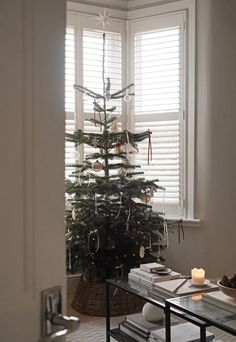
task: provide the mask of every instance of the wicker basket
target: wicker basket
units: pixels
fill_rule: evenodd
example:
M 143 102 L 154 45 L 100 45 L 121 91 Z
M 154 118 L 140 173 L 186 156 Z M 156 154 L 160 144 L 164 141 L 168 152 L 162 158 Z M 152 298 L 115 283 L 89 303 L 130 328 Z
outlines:
M 106 287 L 105 283 L 92 283 L 81 281 L 79 281 L 75 295 L 71 304 L 72 308 L 76 311 L 83 314 L 94 316 L 106 316 L 106 302 L 105 291 Z M 141 299 L 122 290 L 111 285 L 110 286 L 110 312 L 111 316 L 116 316 L 129 314 L 141 311 L 142 308 L 145 302 Z

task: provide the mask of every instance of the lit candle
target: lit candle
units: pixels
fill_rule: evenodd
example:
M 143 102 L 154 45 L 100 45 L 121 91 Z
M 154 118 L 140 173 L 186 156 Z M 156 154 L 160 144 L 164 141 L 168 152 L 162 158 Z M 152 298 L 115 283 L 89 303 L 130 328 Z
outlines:
M 205 270 L 201 268 L 199 269 L 195 268 L 191 270 L 192 283 L 198 285 L 204 284 L 205 278 Z

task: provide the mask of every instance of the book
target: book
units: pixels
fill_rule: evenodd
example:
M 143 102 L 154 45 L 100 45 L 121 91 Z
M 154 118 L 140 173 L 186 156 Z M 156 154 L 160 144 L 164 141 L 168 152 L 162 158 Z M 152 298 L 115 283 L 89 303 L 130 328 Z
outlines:
M 148 336 L 144 335 L 146 334 L 141 334 L 136 331 L 137 330 L 132 329 L 122 322 L 119 325 L 119 327 L 120 331 L 124 332 L 124 333 L 133 338 L 137 341 L 140 342 L 144 342 L 148 341 Z
M 145 271 L 150 272 L 157 271 L 162 269 L 165 268 L 165 265 L 159 264 L 154 262 L 154 263 L 141 264 L 140 267 L 140 269 Z
M 192 294 L 218 290 L 218 286 L 215 284 L 209 282 L 207 285 L 199 287 L 191 284 L 190 280 L 186 281 L 183 286 L 179 288 L 177 292 L 175 292 L 175 289 L 182 283 L 183 283 L 184 279 L 172 279 L 174 280 L 165 281 L 157 283 L 154 284 L 153 289 L 155 293 L 155 289 L 158 292 L 162 292 L 173 297 L 182 296 L 190 294 Z
M 160 275 L 145 271 L 140 268 L 135 268 L 130 270 L 130 273 L 135 275 L 139 277 L 141 280 L 145 280 L 149 281 L 153 283 L 165 281 L 172 279 L 175 279 L 180 278 L 181 274 L 177 272 L 173 271 L 172 272 L 166 275 Z
M 199 327 L 191 323 L 181 323 L 171 328 L 171 340 L 175 342 L 186 342 L 184 341 L 199 342 L 200 340 L 200 332 Z M 165 334 L 165 328 L 164 328 L 152 331 L 150 336 L 150 340 L 154 340 L 160 342 L 164 342 L 166 341 Z M 208 342 L 213 341 L 215 337 L 214 334 L 213 334 L 208 331 L 206 331 L 206 341 Z
M 150 322 L 146 320 L 145 319 L 142 314 L 143 313 L 139 313 L 135 314 L 132 314 L 125 317 L 125 322 L 129 324 L 130 327 L 134 330 L 140 331 L 148 336 L 149 336 L 151 331 L 159 329 L 164 327 L 165 325 L 165 317 L 161 318 L 162 319 L 155 321 L 157 322 Z M 175 325 L 179 323 L 179 320 L 177 320 L 173 318 L 171 318 L 171 325 Z M 164 317 L 164 313 L 163 311 L 163 315 Z
M 133 325 L 133 329 L 137 328 L 148 335 L 149 335 L 151 330 L 157 329 L 158 327 L 163 326 L 163 319 L 159 320 L 155 322 L 150 322 L 144 319 L 142 313 L 138 313 L 136 314 L 132 314 L 125 317 L 125 321 L 131 324 L 132 327 Z
M 149 288 L 143 284 L 138 281 L 132 279 L 133 277 L 133 275 L 128 276 L 129 281 L 128 281 L 131 288 L 133 288 L 133 289 L 138 291 L 145 295 L 148 295 Z
M 128 328 L 133 331 L 137 332 L 140 335 L 145 338 L 148 338 L 150 334 L 150 331 L 144 331 L 139 327 L 134 325 L 126 320 L 126 317 L 124 321 L 122 321 L 122 325 L 126 326 Z
M 223 304 L 225 308 L 229 310 L 233 308 L 235 309 L 236 307 L 236 299 L 235 299 L 224 294 L 224 293 L 220 291 L 216 291 L 214 292 L 205 294 L 204 296 L 206 300 L 214 304 L 220 304 L 222 308 L 222 304 Z
M 149 289 L 149 288 L 153 288 L 153 284 L 155 284 L 151 281 L 139 276 L 138 274 L 129 273 L 128 276 L 129 282 L 131 281 L 141 285 L 144 286 Z

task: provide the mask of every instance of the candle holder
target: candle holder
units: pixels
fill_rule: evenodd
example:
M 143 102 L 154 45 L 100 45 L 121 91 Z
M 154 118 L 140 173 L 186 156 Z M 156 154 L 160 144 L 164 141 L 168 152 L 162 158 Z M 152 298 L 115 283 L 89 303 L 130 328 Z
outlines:
M 205 270 L 201 268 L 197 269 L 199 268 L 193 268 L 191 271 L 191 278 L 192 276 L 191 283 L 194 285 L 204 285 L 205 281 Z

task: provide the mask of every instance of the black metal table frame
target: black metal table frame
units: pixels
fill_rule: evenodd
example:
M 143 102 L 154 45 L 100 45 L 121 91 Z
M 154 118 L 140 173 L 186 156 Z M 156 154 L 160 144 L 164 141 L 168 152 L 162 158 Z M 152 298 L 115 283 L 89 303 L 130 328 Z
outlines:
M 214 326 L 222 330 L 235 336 L 236 336 L 236 332 L 235 329 L 231 328 L 219 323 L 219 322 L 212 320 L 214 319 L 207 318 L 190 310 L 185 308 L 180 305 L 173 303 L 167 299 L 166 301 L 165 299 L 165 320 L 166 338 L 166 342 L 171 342 L 171 324 L 170 326 L 171 314 L 174 309 L 182 311 L 184 313 L 179 313 L 178 316 L 189 321 L 190 321 L 189 316 L 185 316 L 187 315 L 185 314 L 190 315 L 194 318 L 201 320 L 206 323 L 206 326 Z M 200 325 L 200 342 L 206 342 L 206 328 Z M 192 322 L 195 324 L 197 323 Z
M 162 308 L 165 314 L 165 322 L 166 332 L 168 335 L 169 341 L 166 335 L 166 341 L 170 342 L 171 334 L 170 335 L 171 322 L 171 318 L 170 320 L 171 313 L 175 315 L 185 319 L 187 321 L 197 325 L 200 329 L 201 342 L 206 342 L 206 328 L 210 325 L 203 320 L 202 320 L 197 317 L 193 317 L 193 315 L 187 316 L 185 312 L 181 313 L 179 310 L 181 309 L 174 310 L 176 309 L 170 307 L 167 302 L 160 302 L 142 293 L 140 293 L 136 290 L 131 288 L 127 288 L 124 284 L 118 282 L 119 280 L 110 279 L 106 279 L 105 284 L 106 282 L 106 342 L 110 342 L 110 336 L 114 337 L 110 329 L 110 284 L 121 289 L 138 297 L 143 299 L 148 302 L 161 308 Z M 125 340 L 119 339 L 116 335 L 115 339 L 121 342 Z M 128 280 L 125 280 L 127 283 L 128 285 Z

